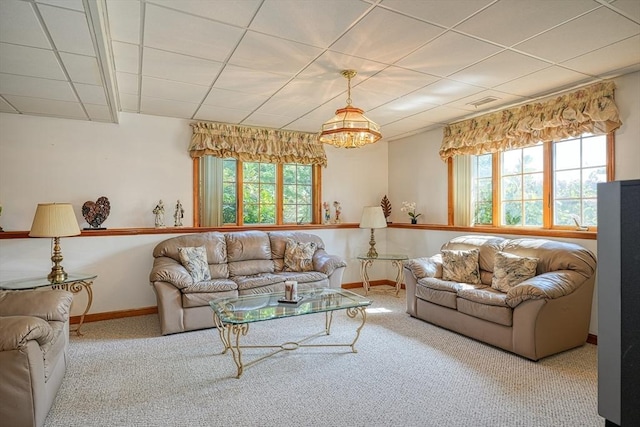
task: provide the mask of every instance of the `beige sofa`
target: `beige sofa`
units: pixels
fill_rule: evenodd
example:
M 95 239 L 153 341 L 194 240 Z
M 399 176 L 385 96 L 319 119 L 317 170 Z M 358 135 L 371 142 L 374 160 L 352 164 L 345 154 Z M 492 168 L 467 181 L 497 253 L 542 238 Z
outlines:
M 474 285 L 442 280 L 442 255 L 408 260 L 405 264 L 405 276 L 407 303 L 407 312 L 412 316 L 528 358 L 535 360 L 585 344 L 588 335 L 596 267 L 596 257 L 588 250 L 578 245 L 556 241 L 526 238 L 509 240 L 505 238 L 479 235 L 456 237 L 442 246 L 442 250 L 460 250 L 479 249 L 479 266 L 481 283 Z M 535 275 L 503 292 L 491 287 L 493 277 L 495 256 L 497 252 L 538 259 Z
M 157 245 L 153 252 L 154 262 L 149 281 L 156 292 L 162 335 L 213 327 L 213 313 L 208 303 L 214 298 L 247 294 L 284 291 L 284 280 L 296 280 L 300 290 L 325 287 L 340 288 L 346 263 L 342 258 L 327 253 L 322 239 L 315 235 L 301 232 L 285 231 L 266 232 L 251 230 L 236 232 L 210 232 L 189 234 L 165 240 Z M 285 250 L 288 240 L 315 244 L 311 271 L 286 271 L 285 260 Z M 211 280 L 196 281 L 181 262 L 179 248 L 205 246 Z
M 65 374 L 67 363 L 67 354 L 69 339 L 69 313 L 72 300 L 72 293 L 61 290 L 50 290 L 42 291 L 28 290 L 26 291 L 0 291 L 0 424 L 15 427 L 43 425 Z

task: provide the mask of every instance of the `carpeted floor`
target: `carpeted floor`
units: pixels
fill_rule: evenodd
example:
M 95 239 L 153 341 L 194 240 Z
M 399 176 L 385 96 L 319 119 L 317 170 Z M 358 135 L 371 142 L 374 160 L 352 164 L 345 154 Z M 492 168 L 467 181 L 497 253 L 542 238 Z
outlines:
M 533 362 L 409 317 L 404 310 L 404 293 L 398 298 L 375 291 L 369 297 L 374 301 L 368 310 L 367 322 L 356 345 L 359 353 L 351 353 L 347 347 L 323 348 L 305 348 L 280 353 L 247 368 L 240 379 L 235 378 L 236 369 L 230 354 L 220 354 L 222 347 L 216 329 L 165 336 L 160 336 L 158 318 L 154 315 L 90 323 L 83 326 L 84 338 L 72 336 L 68 370 L 45 425 L 52 426 L 345 426 L 602 426 L 604 421 L 597 413 L 597 381 L 596 346 L 589 345 Z M 243 344 L 281 343 L 295 340 L 323 329 L 324 315 L 310 315 L 252 324 Z M 328 342 L 351 342 L 358 322 L 339 311 L 334 316 L 331 336 L 317 338 Z M 263 354 L 265 350 L 251 349 L 242 353 L 246 361 Z

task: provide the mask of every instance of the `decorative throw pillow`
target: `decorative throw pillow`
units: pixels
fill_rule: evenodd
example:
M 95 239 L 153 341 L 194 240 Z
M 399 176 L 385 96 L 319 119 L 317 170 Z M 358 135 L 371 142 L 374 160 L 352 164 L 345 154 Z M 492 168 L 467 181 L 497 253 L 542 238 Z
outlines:
M 207 280 L 211 280 L 210 270 L 208 265 L 206 247 L 202 246 L 198 247 L 179 247 L 178 251 L 181 263 L 189 272 L 195 283 Z
M 503 252 L 496 252 L 494 259 L 494 270 L 491 287 L 502 292 L 508 292 L 510 288 L 530 278 L 535 276 L 538 260 L 538 258 L 528 257 L 523 257 Z
M 313 271 L 313 264 L 312 259 L 317 247 L 316 243 L 310 242 L 297 242 L 291 239 L 287 239 L 284 254 L 284 270 L 295 272 Z
M 481 283 L 478 263 L 479 255 L 479 249 L 473 249 L 471 250 L 442 250 L 442 264 L 443 280 L 459 282 L 460 283 L 477 284 Z

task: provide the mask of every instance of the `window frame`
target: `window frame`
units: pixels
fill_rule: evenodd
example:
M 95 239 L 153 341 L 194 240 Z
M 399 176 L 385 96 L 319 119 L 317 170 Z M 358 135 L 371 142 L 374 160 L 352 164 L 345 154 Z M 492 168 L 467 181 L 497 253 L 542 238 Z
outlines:
M 242 180 L 243 161 L 236 159 L 236 171 L 237 175 L 236 184 L 236 189 L 237 203 L 236 210 L 237 220 L 235 224 L 222 224 L 218 227 L 245 227 L 284 226 L 289 227 L 302 225 L 291 223 L 284 223 L 283 202 L 284 197 L 283 186 L 283 167 L 284 163 L 275 163 L 276 169 L 276 222 L 273 224 L 253 223 L 249 224 L 244 224 L 243 219 L 243 178 Z M 310 224 L 317 225 L 321 224 L 321 169 L 321 165 L 316 164 L 312 164 L 312 204 L 311 208 L 312 212 L 312 217 L 310 222 L 304 224 Z M 193 223 L 195 228 L 210 228 L 201 226 L 200 213 L 200 165 L 199 158 L 193 158 Z
M 501 193 L 500 158 L 502 150 L 492 154 L 492 207 L 493 215 L 491 224 L 473 224 L 469 228 L 487 229 L 492 228 L 503 230 L 545 230 L 561 232 L 575 230 L 575 226 L 569 226 L 553 225 L 553 145 L 553 141 L 543 142 L 543 222 L 543 226 L 514 226 L 500 225 L 501 211 Z M 615 131 L 606 134 L 606 183 L 615 180 Z M 454 226 L 455 199 L 454 198 L 455 174 L 452 157 L 447 159 L 449 192 L 448 221 L 448 226 Z M 589 225 L 589 231 L 597 233 L 597 227 Z

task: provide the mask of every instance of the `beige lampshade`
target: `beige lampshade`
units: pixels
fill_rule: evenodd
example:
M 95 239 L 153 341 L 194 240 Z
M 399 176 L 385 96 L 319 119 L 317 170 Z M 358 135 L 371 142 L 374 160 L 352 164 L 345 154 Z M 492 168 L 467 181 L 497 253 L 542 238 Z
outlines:
M 383 212 L 381 206 L 368 206 L 363 208 L 362 216 L 359 228 L 369 228 L 373 229 L 382 228 L 386 228 L 387 226 L 386 220 Z
M 29 235 L 31 237 L 62 237 L 78 235 L 81 233 L 72 205 L 68 203 L 48 203 L 46 204 L 38 204 Z

